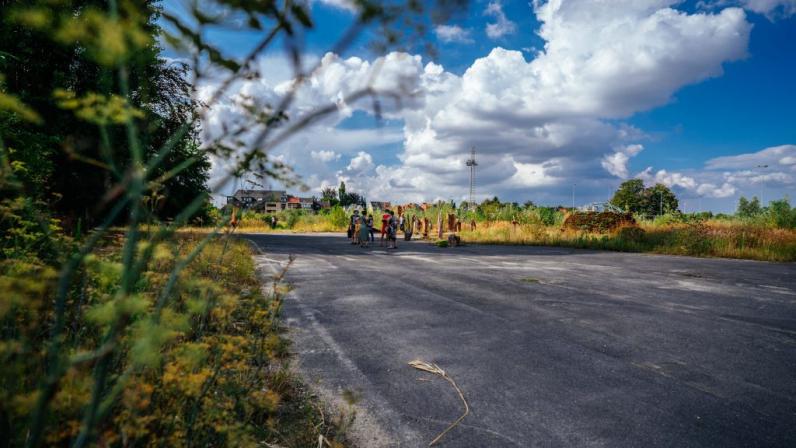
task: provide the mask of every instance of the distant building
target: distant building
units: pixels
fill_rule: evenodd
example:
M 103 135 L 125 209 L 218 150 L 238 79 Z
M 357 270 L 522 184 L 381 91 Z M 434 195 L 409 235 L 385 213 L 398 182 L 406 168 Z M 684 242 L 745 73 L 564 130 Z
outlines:
M 299 198 L 301 206 L 301 209 L 308 210 L 313 210 L 313 204 L 317 201 L 313 198 L 308 198 L 304 197 L 306 198 Z
M 288 199 L 287 191 L 261 190 L 237 190 L 233 195 L 227 197 L 227 205 L 260 212 L 272 213 L 287 209 Z
M 265 213 L 273 213 L 288 209 L 295 210 L 313 210 L 314 198 L 307 198 L 288 195 L 286 191 L 264 190 L 237 190 L 233 195 L 227 197 L 227 206 L 233 206 L 248 210 Z
M 287 201 L 287 208 L 290 209 L 300 209 L 301 205 L 300 198 L 293 196 L 288 196 Z
M 374 201 L 370 201 L 370 204 L 373 210 L 381 210 L 383 211 L 388 209 L 391 207 L 391 203 L 389 202 Z

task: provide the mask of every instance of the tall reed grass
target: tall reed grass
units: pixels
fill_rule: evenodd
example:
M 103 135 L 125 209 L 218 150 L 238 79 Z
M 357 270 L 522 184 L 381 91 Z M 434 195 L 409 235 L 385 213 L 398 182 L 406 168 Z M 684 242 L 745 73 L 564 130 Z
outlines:
M 474 231 L 462 231 L 461 236 L 464 242 L 486 244 L 509 244 L 555 246 L 619 251 L 714 257 L 737 258 L 783 262 L 796 261 L 796 230 L 780 229 L 746 223 L 720 220 L 683 224 L 657 224 L 644 222 L 637 228 L 625 228 L 605 234 L 564 230 L 556 226 L 525 225 L 502 222 L 483 223 Z

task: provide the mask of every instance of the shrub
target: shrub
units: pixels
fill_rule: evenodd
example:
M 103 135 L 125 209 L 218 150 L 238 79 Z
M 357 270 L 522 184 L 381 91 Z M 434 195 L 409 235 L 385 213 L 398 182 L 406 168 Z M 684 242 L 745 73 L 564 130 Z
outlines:
M 341 206 L 335 205 L 329 212 L 329 218 L 334 226 L 339 227 L 346 227 L 348 224 L 348 218 L 345 211 Z
M 564 215 L 555 208 L 547 207 L 540 207 L 536 209 L 542 223 L 547 226 L 560 225 L 563 221 Z
M 633 226 L 626 226 L 619 229 L 616 235 L 618 239 L 624 242 L 634 243 L 637 244 L 643 242 L 646 234 L 644 230 L 639 227 Z
M 613 230 L 625 225 L 634 225 L 635 221 L 631 214 L 627 214 L 610 212 L 574 212 L 565 218 L 563 225 L 567 229 L 584 231 L 589 232 L 605 232 Z
M 678 212 L 671 212 L 661 215 L 655 216 L 652 221 L 653 225 L 663 226 L 683 223 L 689 220 L 685 216 Z
M 778 201 L 770 201 L 768 209 L 768 219 L 771 224 L 776 227 L 785 229 L 796 228 L 796 209 L 791 209 L 789 202 L 786 198 Z
M 290 229 L 294 228 L 296 224 L 299 220 L 304 214 L 304 212 L 300 210 L 289 210 L 285 212 L 285 223 L 287 228 Z
M 675 245 L 683 254 L 692 255 L 705 255 L 709 254 L 711 247 L 711 241 L 708 226 L 702 222 L 694 222 L 674 230 Z

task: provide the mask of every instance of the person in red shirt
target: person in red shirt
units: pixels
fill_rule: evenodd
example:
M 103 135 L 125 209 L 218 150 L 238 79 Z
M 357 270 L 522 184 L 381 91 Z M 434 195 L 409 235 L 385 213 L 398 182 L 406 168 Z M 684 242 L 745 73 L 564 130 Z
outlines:
M 383 215 L 382 216 L 381 227 L 381 231 L 380 246 L 384 246 L 387 229 L 387 227 L 390 217 L 389 211 L 385 211 Z

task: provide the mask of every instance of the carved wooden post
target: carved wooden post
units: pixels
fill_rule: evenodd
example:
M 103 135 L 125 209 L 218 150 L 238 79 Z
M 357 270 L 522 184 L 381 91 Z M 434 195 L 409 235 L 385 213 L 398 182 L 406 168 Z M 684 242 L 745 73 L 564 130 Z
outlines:
M 462 230 L 462 223 L 461 221 L 457 221 L 456 224 L 456 230 L 459 234 Z
M 440 240 L 443 236 L 443 229 L 441 211 L 438 212 L 437 223 L 437 235 Z
M 424 239 L 427 239 L 429 235 L 429 226 L 430 224 L 428 218 L 424 217 L 423 220 L 423 229 L 422 233 Z
M 475 231 L 477 227 L 476 222 L 473 218 L 470 223 L 470 229 L 471 231 Z
M 456 230 L 456 215 L 451 213 L 450 212 L 447 216 L 447 223 L 448 231 L 453 232 L 457 231 Z

